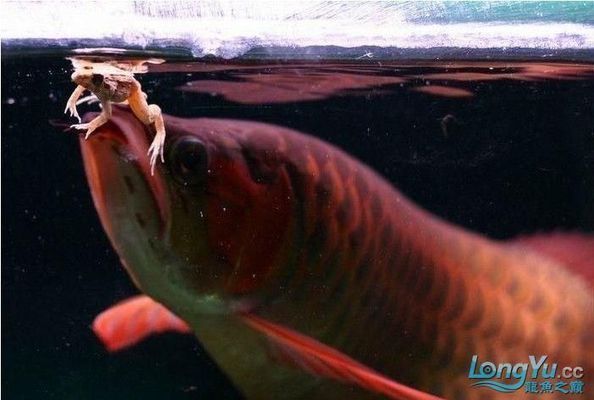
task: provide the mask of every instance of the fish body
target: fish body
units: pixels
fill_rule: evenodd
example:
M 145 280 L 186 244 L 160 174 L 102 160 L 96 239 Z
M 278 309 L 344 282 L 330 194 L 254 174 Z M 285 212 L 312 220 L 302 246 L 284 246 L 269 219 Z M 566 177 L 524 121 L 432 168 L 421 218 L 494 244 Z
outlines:
M 594 314 L 591 282 L 555 261 L 518 244 L 493 241 L 452 225 L 418 207 L 372 170 L 334 146 L 293 130 L 264 123 L 216 119 L 184 119 L 166 116 L 166 166 L 160 166 L 153 177 L 143 156 L 150 143 L 144 128 L 127 110 L 116 108 L 111 121 L 94 136 L 81 144 L 92 195 L 108 235 L 137 287 L 187 322 L 206 349 L 248 398 L 362 398 L 369 394 L 325 379 L 311 378 L 311 363 L 303 361 L 303 353 L 283 346 L 264 333 L 269 329 L 252 321 L 270 321 L 340 352 L 385 377 L 420 391 L 449 399 L 522 398 L 526 395 L 522 387 L 513 394 L 472 387 L 468 375 L 472 356 L 495 363 L 527 362 L 530 355 L 544 355 L 560 365 L 578 365 L 594 372 Z M 594 384 L 591 374 L 584 374 L 586 391 Z

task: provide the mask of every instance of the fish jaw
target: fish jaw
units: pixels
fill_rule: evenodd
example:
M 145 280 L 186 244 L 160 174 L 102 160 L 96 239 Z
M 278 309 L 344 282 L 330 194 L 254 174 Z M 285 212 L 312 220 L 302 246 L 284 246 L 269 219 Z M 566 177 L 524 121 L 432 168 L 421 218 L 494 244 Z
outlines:
M 143 259 L 154 253 L 151 243 L 162 240 L 166 234 L 168 221 L 168 206 L 165 185 L 159 175 L 151 176 L 149 166 L 143 154 L 148 146 L 147 135 L 130 134 L 144 131 L 137 121 L 119 120 L 115 123 L 108 123 L 87 140 L 81 137 L 80 142 L 84 165 L 93 200 L 101 222 L 110 240 L 125 264 L 143 265 L 136 259 Z M 128 270 L 137 284 L 143 281 L 136 270 Z
M 147 153 L 152 137 L 143 124 L 123 108 L 114 107 L 113 118 L 85 140 L 81 135 L 80 144 L 84 166 L 92 197 L 102 225 L 128 274 L 140 290 L 166 306 L 187 322 L 193 320 L 200 314 L 226 314 L 230 312 L 228 302 L 215 290 L 208 273 L 197 275 L 195 271 L 202 271 L 210 265 L 209 273 L 217 267 L 210 259 L 202 258 L 189 264 L 186 256 L 179 248 L 179 237 L 191 236 L 198 253 L 205 253 L 205 235 L 200 226 L 190 232 L 179 227 L 186 216 L 179 214 L 180 202 L 168 173 L 163 165 L 159 165 L 152 171 Z M 83 119 L 94 118 L 91 113 Z
M 179 292 L 177 289 L 176 268 L 170 265 L 175 262 L 168 250 L 168 242 L 170 219 L 169 197 L 166 185 L 160 170 L 151 175 L 150 166 L 146 154 L 149 144 L 149 138 L 143 125 L 135 119 L 115 116 L 113 120 L 99 129 L 88 140 L 81 137 L 80 142 L 84 165 L 93 200 L 101 222 L 112 245 L 116 250 L 124 266 L 136 285 L 144 292 L 157 299 L 167 298 Z

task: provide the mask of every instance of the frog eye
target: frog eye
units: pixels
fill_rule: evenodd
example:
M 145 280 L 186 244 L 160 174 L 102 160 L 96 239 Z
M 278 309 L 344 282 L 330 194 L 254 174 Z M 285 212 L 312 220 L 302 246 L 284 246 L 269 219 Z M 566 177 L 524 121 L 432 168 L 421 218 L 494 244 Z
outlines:
M 98 86 L 102 84 L 104 79 L 103 75 L 99 74 L 93 74 L 91 79 L 92 83 L 96 86 Z

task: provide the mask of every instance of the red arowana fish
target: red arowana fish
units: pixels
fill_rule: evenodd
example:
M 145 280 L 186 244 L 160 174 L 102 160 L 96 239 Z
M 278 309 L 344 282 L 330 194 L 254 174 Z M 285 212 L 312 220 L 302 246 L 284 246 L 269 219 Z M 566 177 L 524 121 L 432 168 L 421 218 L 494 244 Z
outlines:
M 164 116 L 167 130 L 166 161 L 152 176 L 146 155 L 151 136 L 129 111 L 116 106 L 111 122 L 100 128 L 95 136 L 81 143 L 85 167 L 93 198 L 104 228 L 132 279 L 146 295 L 115 306 L 98 317 L 93 328 L 111 350 L 129 345 L 152 332 L 190 329 L 247 398 L 262 399 L 366 398 L 379 395 L 397 399 L 502 399 L 525 398 L 524 386 L 511 393 L 500 393 L 487 388 L 473 387 L 468 375 L 472 356 L 495 363 L 528 362 L 529 355 L 547 355 L 550 363 L 584 367 L 585 396 L 592 396 L 594 360 L 592 269 L 583 268 L 594 256 L 594 239 L 583 236 L 540 237 L 511 243 L 496 242 L 454 226 L 420 209 L 372 170 L 331 145 L 290 129 L 262 123 L 216 119 L 186 119 Z M 553 257 L 543 256 L 530 248 L 547 249 L 550 241 Z M 563 261 L 569 247 L 574 261 L 565 265 Z M 558 392 L 541 398 L 568 398 Z

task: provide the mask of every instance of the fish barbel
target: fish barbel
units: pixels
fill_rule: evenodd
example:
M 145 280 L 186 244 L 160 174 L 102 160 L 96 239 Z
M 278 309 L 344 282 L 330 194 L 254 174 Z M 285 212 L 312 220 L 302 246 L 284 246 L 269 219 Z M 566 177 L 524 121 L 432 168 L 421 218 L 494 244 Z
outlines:
M 145 156 L 151 136 L 126 108 L 116 107 L 111 122 L 98 129 L 96 135 L 81 143 L 85 167 L 94 202 L 103 225 L 124 266 L 140 290 L 165 308 L 151 324 L 135 322 L 127 338 L 113 339 L 116 331 L 148 307 L 145 299 L 141 307 L 133 301 L 115 306 L 97 319 L 95 329 L 108 346 L 128 345 L 152 331 L 185 330 L 177 317 L 186 322 L 211 355 L 247 398 L 366 398 L 380 394 L 391 398 L 506 399 L 525 398 L 524 388 L 509 394 L 473 387 L 468 375 L 471 356 L 497 363 L 527 362 L 529 355 L 547 355 L 549 362 L 584 368 L 585 391 L 591 395 L 594 384 L 594 323 L 592 268 L 564 264 L 561 257 L 547 257 L 532 249 L 560 242 L 554 236 L 525 241 L 498 242 L 459 228 L 418 207 L 372 170 L 335 147 L 294 130 L 263 123 L 221 119 L 164 117 L 167 131 L 166 162 L 152 174 Z M 593 238 L 576 235 L 574 252 L 594 252 Z M 542 398 L 563 398 L 563 394 L 553 393 Z

